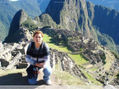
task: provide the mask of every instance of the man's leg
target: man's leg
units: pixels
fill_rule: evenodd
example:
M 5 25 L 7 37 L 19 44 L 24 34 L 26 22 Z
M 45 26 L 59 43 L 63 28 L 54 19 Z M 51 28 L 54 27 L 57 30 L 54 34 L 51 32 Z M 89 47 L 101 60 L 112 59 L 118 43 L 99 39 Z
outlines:
M 51 84 L 50 77 L 50 76 L 52 72 L 52 70 L 50 66 L 49 66 L 43 69 L 44 76 L 43 77 L 43 78 L 47 85 L 48 83 L 48 85 Z

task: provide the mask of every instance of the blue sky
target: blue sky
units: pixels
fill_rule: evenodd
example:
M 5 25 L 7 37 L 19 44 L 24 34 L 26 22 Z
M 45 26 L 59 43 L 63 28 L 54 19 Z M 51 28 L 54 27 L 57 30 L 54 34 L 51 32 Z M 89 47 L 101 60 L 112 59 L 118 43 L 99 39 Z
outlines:
M 20 0 L 8 0 L 14 2 L 15 2 Z

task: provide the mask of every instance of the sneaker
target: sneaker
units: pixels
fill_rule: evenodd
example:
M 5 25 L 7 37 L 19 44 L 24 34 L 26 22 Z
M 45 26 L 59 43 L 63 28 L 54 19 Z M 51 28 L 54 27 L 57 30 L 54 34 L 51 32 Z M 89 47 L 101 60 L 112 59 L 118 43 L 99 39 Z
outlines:
M 28 83 L 31 85 L 33 85 L 37 84 L 37 79 L 35 78 L 30 78 L 32 79 L 28 79 Z
M 51 80 L 48 80 L 45 82 L 47 85 L 51 85 Z

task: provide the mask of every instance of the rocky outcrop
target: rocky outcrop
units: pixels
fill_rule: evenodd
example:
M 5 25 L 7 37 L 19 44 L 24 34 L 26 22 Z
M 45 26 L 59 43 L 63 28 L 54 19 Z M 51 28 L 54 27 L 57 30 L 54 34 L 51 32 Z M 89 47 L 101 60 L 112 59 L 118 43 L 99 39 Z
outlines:
M 0 7 L 1 5 L 0 10 L 0 14 L 1 12 L 0 17 L 0 33 L 1 31 L 0 36 L 0 40 L 4 41 L 5 37 L 8 35 L 10 24 L 15 14 L 16 12 L 17 14 L 17 11 L 21 9 L 21 8 L 25 10 L 23 11 L 26 11 L 30 17 L 35 18 L 33 17 L 40 15 L 42 13 L 43 10 L 43 13 L 46 7 L 46 4 L 47 6 L 49 0 L 47 0 L 47 2 L 43 0 L 42 1 L 42 2 L 38 0 L 27 0 L 24 2 L 23 0 L 17 1 L 14 3 L 13 0 L 0 0 Z M 42 8 L 42 11 L 41 10 Z

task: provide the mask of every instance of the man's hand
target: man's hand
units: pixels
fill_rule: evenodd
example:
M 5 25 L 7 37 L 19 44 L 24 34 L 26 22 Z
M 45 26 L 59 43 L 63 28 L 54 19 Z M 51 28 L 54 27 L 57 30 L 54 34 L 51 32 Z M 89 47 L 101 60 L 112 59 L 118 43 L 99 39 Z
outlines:
M 44 68 L 42 67 L 44 67 L 44 63 L 36 63 L 35 66 L 40 67 Z

